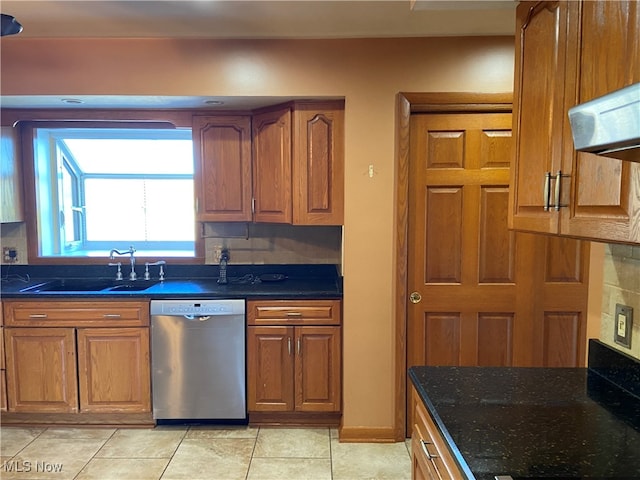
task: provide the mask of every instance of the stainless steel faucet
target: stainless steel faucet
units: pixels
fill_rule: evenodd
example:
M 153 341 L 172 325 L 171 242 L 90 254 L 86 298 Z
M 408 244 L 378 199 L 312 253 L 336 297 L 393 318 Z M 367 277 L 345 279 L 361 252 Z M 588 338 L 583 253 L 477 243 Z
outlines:
M 110 260 L 114 260 L 116 254 L 119 255 L 125 255 L 129 254 L 130 256 L 131 270 L 129 274 L 129 280 L 133 281 L 137 279 L 137 275 L 135 271 L 135 259 L 134 254 L 137 250 L 132 246 L 130 246 L 128 251 L 122 252 L 116 249 L 112 249 L 110 252 Z

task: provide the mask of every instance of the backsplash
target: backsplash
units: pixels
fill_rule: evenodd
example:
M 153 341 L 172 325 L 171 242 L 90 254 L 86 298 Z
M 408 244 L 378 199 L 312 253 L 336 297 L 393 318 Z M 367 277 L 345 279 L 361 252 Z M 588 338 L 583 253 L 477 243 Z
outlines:
M 17 264 L 23 265 L 27 265 L 27 248 L 26 227 L 24 223 L 2 223 L 0 226 L 0 245 L 2 248 L 7 247 L 16 248 L 18 253 Z
M 342 226 L 300 226 L 273 224 L 217 223 L 208 223 L 203 225 L 202 235 L 205 239 L 205 264 L 216 264 L 214 253 L 217 246 L 228 248 L 230 252 L 230 264 L 321 264 L 342 265 Z M 18 265 L 28 265 L 26 228 L 24 223 L 0 224 L 0 243 L 2 247 L 15 247 L 18 251 Z
M 610 244 L 605 247 L 603 282 L 603 291 L 600 340 L 610 346 L 640 360 L 640 246 Z M 631 340 L 631 348 L 626 348 L 614 342 L 614 331 L 615 321 L 614 316 L 616 303 L 624 304 L 633 308 L 634 318 Z
M 215 263 L 214 254 L 217 246 L 228 248 L 231 256 L 230 264 L 325 264 L 342 265 L 342 226 L 298 226 L 274 224 L 208 223 L 204 226 L 203 234 L 205 238 L 205 264 Z

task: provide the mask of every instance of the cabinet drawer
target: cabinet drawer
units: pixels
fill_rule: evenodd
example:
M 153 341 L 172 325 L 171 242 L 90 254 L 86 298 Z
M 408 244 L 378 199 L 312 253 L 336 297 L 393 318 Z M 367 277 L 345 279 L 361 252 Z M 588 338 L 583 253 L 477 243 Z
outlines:
M 4 318 L 6 326 L 30 326 L 35 327 L 58 326 L 145 326 L 149 325 L 149 303 L 144 301 L 99 301 L 95 302 L 87 301 L 5 301 L 4 306 Z
M 439 431 L 423 403 L 418 394 L 413 389 L 413 416 L 414 422 L 412 436 L 412 452 L 414 468 L 419 465 L 425 470 L 431 473 L 434 478 L 446 480 L 455 480 L 465 478 L 462 474 Z
M 247 301 L 247 321 L 249 325 L 302 325 L 306 324 L 321 325 L 339 325 L 341 321 L 341 317 L 340 308 L 341 304 L 340 300 L 282 300 L 278 301 Z

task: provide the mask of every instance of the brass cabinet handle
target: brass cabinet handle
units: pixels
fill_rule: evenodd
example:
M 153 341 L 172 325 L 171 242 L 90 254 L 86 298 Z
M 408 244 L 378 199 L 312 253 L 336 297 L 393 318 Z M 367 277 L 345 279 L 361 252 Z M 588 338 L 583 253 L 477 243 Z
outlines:
M 415 291 L 410 294 L 409 298 L 411 302 L 412 303 L 416 304 L 420 302 L 422 298 L 419 292 Z
M 121 318 L 121 315 L 119 314 L 105 314 L 104 313 L 103 318 Z
M 427 445 L 432 444 L 431 442 L 426 441 L 422 439 L 420 439 L 420 443 L 423 451 L 428 459 L 432 460 L 439 457 L 435 454 L 431 454 L 428 450 Z
M 46 314 L 29 314 L 29 318 L 48 318 L 48 315 Z
M 300 317 L 302 316 L 302 312 L 300 312 L 290 311 L 286 313 L 287 317 Z
M 546 172 L 545 175 L 544 189 L 543 190 L 544 205 L 543 207 L 544 211 L 548 211 L 550 208 L 550 196 L 551 190 L 550 186 L 551 182 L 551 172 Z
M 555 194 L 555 207 L 554 207 L 556 211 L 559 211 L 561 206 L 560 200 L 561 196 L 561 185 L 562 173 L 559 169 L 556 175 Z
M 288 337 L 287 341 L 288 347 L 288 355 L 291 356 L 291 337 Z
M 300 356 L 301 348 L 301 341 L 299 337 L 297 340 L 297 355 Z

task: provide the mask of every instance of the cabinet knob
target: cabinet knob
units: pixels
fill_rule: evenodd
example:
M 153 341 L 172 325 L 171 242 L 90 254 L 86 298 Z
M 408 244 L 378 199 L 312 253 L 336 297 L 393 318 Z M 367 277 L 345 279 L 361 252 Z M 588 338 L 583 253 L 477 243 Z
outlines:
M 414 291 L 410 294 L 409 298 L 412 303 L 416 304 L 420 302 L 422 298 L 420 294 L 420 293 Z

